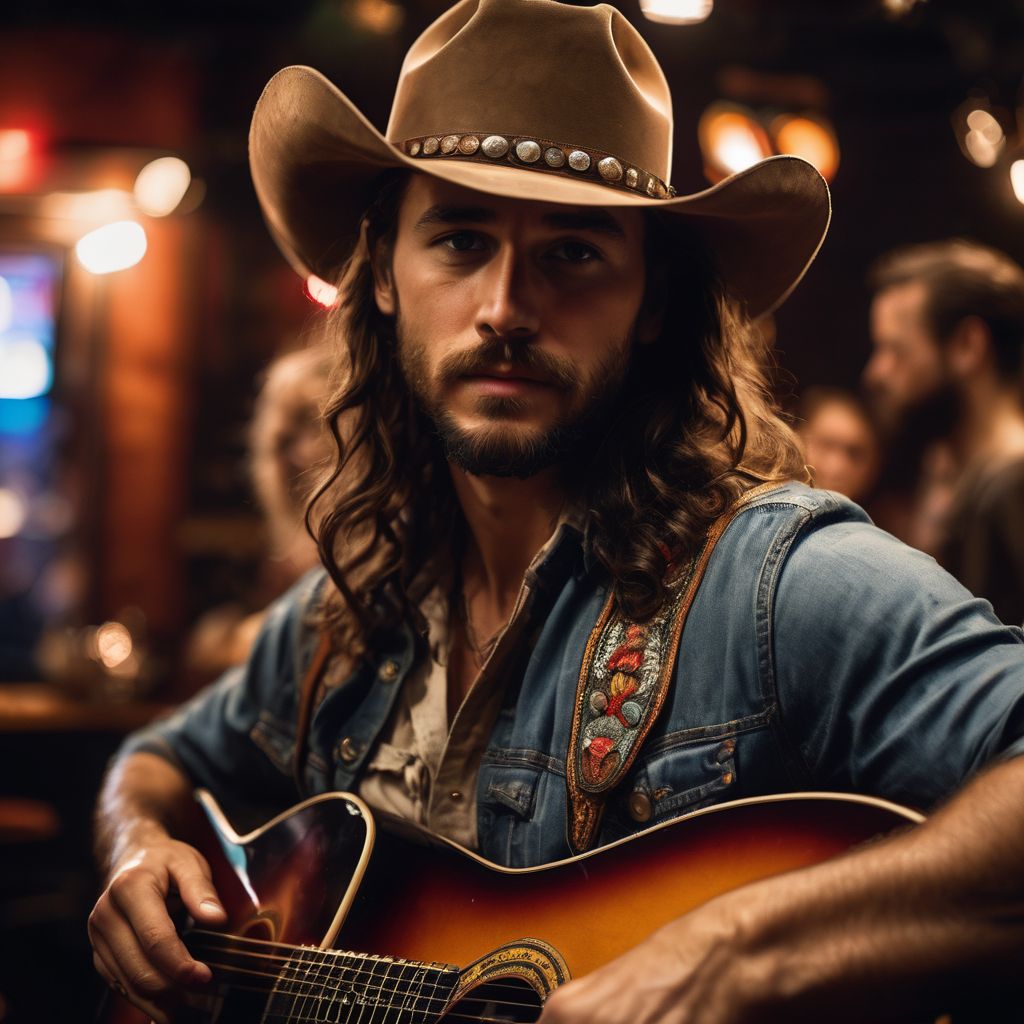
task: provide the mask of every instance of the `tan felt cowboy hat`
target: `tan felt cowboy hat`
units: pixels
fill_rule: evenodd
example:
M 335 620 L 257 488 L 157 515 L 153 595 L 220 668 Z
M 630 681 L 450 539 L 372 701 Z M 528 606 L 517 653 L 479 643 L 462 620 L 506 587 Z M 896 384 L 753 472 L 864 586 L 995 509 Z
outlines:
M 683 218 L 706 238 L 727 286 L 753 317 L 777 307 L 801 279 L 823 240 L 830 217 L 829 191 L 812 165 L 790 155 L 770 158 L 697 194 L 677 196 L 669 184 L 672 141 L 671 96 L 660 66 L 637 30 L 612 6 L 576 7 L 549 0 L 461 0 L 418 37 L 403 63 L 386 134 L 382 136 L 345 95 L 313 68 L 285 67 L 268 84 L 255 109 L 250 135 L 250 160 L 256 191 L 273 235 L 296 271 L 332 281 L 351 248 L 361 214 L 374 194 L 374 180 L 387 169 L 408 168 L 493 195 L 567 204 L 654 208 Z

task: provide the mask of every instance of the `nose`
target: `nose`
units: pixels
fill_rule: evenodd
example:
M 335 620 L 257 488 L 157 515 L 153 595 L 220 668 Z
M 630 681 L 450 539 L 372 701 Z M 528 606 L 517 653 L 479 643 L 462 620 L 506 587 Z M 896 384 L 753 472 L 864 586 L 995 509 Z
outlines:
M 482 339 L 503 338 L 528 340 L 539 332 L 540 322 L 535 286 L 530 279 L 530 269 L 525 259 L 514 244 L 506 244 L 501 246 L 495 255 L 480 272 L 480 298 L 475 327 Z

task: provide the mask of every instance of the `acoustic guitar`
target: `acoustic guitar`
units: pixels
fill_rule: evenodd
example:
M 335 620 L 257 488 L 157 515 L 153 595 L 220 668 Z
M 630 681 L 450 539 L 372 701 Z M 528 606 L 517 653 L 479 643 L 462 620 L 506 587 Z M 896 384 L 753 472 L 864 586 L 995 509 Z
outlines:
M 378 835 L 369 807 L 352 794 L 332 793 L 308 799 L 247 835 L 236 834 L 209 793 L 198 793 L 208 832 L 200 846 L 211 864 L 215 884 L 229 914 L 223 932 L 193 928 L 185 933 L 186 945 L 215 975 L 208 994 L 196 1006 L 196 1019 L 214 1024 L 415 1024 L 439 1021 L 462 1024 L 536 1021 L 547 995 L 567 980 L 599 968 L 672 919 L 729 890 L 776 873 L 817 863 L 878 835 L 923 820 L 913 812 L 884 801 L 840 794 L 809 793 L 746 799 L 702 809 L 593 852 L 534 869 L 507 869 L 449 842 L 406 825 L 403 836 Z M 129 1004 L 119 1001 L 117 1021 L 144 1020 Z

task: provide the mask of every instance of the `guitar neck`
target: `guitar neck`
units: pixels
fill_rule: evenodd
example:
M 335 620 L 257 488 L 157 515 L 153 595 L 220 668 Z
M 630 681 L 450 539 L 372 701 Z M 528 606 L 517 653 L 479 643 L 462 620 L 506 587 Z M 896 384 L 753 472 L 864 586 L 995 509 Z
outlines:
M 454 993 L 461 972 L 457 966 L 384 956 L 285 944 L 195 929 L 185 937 L 191 953 L 212 968 L 219 1000 L 230 996 L 231 1011 L 228 1020 L 241 1019 L 258 1007 L 262 1015 L 247 1019 L 313 1023 L 372 1020 L 376 1024 L 407 1024 L 413 1020 L 428 1022 L 438 1019 Z

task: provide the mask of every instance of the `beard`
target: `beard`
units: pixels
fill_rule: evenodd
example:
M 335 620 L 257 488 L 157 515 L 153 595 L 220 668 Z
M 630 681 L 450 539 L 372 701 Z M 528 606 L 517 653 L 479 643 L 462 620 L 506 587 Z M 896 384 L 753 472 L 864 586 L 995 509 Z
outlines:
M 532 342 L 489 338 L 473 349 L 447 356 L 431 374 L 425 345 L 399 319 L 397 327 L 399 363 L 411 393 L 419 409 L 433 427 L 448 461 L 471 475 L 525 479 L 597 447 L 608 428 L 610 416 L 621 393 L 630 365 L 631 338 L 624 339 L 583 381 L 572 362 L 539 350 Z M 488 422 L 472 429 L 461 427 L 442 399 L 444 389 L 465 376 L 484 373 L 506 359 L 509 354 L 514 365 L 540 377 L 544 383 L 570 396 L 567 409 L 560 419 L 543 429 L 521 422 L 531 403 L 515 397 L 480 395 L 473 410 Z
M 961 398 L 950 376 L 944 376 L 934 389 L 916 398 L 913 402 L 901 407 L 894 406 L 881 395 L 868 393 L 868 399 L 884 439 L 890 444 L 923 445 L 948 437 L 961 415 Z

